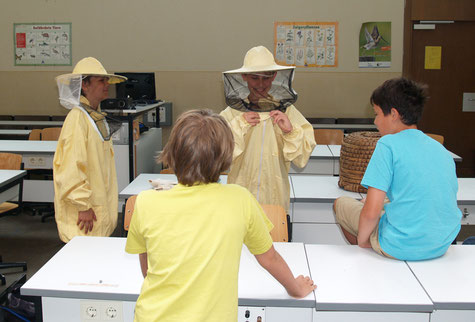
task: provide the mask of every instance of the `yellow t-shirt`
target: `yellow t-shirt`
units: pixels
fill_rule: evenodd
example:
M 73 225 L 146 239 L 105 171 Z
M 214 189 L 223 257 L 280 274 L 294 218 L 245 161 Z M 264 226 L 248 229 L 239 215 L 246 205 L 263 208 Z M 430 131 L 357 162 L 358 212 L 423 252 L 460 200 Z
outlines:
M 268 232 L 272 225 L 256 200 L 246 189 L 234 184 L 223 185 L 215 183 L 190 186 L 178 185 L 167 191 L 145 191 L 138 194 L 125 248 L 128 253 L 148 253 L 148 272 L 143 284 L 135 309 L 135 321 L 236 321 L 238 302 L 238 273 L 242 244 L 246 244 L 252 254 L 261 254 L 269 250 L 272 245 L 272 240 Z

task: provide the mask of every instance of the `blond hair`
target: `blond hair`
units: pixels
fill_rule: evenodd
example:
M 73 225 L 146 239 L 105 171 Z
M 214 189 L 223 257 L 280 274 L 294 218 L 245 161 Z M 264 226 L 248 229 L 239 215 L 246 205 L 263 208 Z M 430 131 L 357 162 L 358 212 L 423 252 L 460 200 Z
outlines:
M 170 167 L 176 175 L 179 183 L 190 186 L 196 183 L 209 183 L 218 181 L 220 173 L 228 169 L 231 164 L 234 145 L 233 135 L 226 121 L 219 115 L 209 110 L 190 110 L 180 115 L 173 128 L 169 140 L 158 158 L 158 162 L 162 162 Z

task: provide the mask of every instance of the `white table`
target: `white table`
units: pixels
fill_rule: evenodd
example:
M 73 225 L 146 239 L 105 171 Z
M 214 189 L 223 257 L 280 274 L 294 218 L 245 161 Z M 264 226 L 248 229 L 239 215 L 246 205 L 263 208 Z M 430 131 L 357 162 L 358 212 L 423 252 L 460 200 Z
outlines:
M 458 205 L 462 212 L 462 225 L 475 225 L 475 178 L 458 178 L 458 186 L 457 201 Z
M 431 322 L 451 321 L 464 322 L 471 322 L 475 321 L 475 274 L 472 273 L 475 266 L 475 247 L 467 245 L 451 245 L 446 254 L 439 258 L 426 261 L 421 261 L 407 262 L 407 264 L 422 285 L 434 304 L 434 311 L 431 316 Z
M 312 124 L 313 129 L 328 129 L 355 130 L 359 130 L 363 131 L 368 130 L 373 130 L 371 131 L 377 130 L 377 129 L 376 125 L 372 124 L 329 124 L 320 123 L 316 124 Z
M 310 158 L 307 164 L 304 168 L 299 168 L 292 163 L 288 173 L 292 174 L 296 173 L 305 174 L 318 174 L 331 175 L 335 173 L 335 156 L 331 152 L 328 145 L 316 145 L 310 156 Z
M 22 160 L 25 169 L 53 169 L 53 161 L 55 150 L 56 152 L 57 141 L 44 141 L 22 140 L 0 140 L 0 152 L 4 152 L 20 154 L 22 155 Z M 53 180 L 25 180 L 23 188 L 23 201 L 32 202 L 53 202 L 54 196 Z
M 143 279 L 140 269 L 138 256 L 125 253 L 125 238 L 85 237 L 76 237 L 67 244 L 31 278 L 20 288 L 23 295 L 42 296 L 43 314 L 43 321 L 48 322 L 57 321 L 80 322 L 81 314 L 85 316 L 86 309 L 92 306 L 100 309 L 115 308 L 123 318 L 119 321 L 132 321 L 135 302 L 139 295 Z M 239 284 L 239 312 L 243 314 L 246 309 L 251 310 L 251 314 L 256 311 L 265 312 L 268 321 L 291 321 L 293 316 L 304 317 L 293 321 L 311 321 L 315 300 L 312 292 L 306 298 L 299 300 L 290 297 L 283 288 L 262 268 L 257 263 L 255 259 L 244 247 L 240 265 Z M 309 275 L 307 263 L 303 244 L 283 243 L 274 243 L 275 247 L 288 262 L 294 275 Z
M 61 127 L 63 123 L 63 121 L 43 121 L 23 120 L 0 120 L 0 126 L 24 126 L 28 127 L 32 126 L 39 127 Z
M 21 186 L 23 179 L 26 175 L 26 170 L 6 170 L 0 169 L 0 204 L 4 202 L 13 200 L 20 196 Z
M 291 197 L 292 212 L 293 216 L 292 221 L 292 241 L 297 242 L 320 244 L 331 244 L 346 245 L 347 242 L 343 235 L 339 226 L 336 222 L 333 211 L 333 203 L 338 197 L 347 196 L 357 199 L 362 199 L 361 194 L 344 190 L 338 187 L 338 183 L 339 177 L 329 176 L 303 175 L 291 175 L 291 180 L 294 193 L 294 198 Z
M 433 304 L 405 262 L 385 258 L 370 249 L 363 249 L 356 246 L 321 245 L 305 245 L 311 276 L 317 286 L 315 293 L 317 310 L 314 315 L 314 321 L 322 322 L 333 321 L 420 321 L 429 322 L 429 315 L 433 310 Z

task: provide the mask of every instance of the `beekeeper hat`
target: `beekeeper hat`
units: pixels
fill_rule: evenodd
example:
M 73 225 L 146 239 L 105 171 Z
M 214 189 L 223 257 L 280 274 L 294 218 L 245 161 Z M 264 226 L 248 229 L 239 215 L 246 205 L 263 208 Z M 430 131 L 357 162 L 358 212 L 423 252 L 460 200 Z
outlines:
M 123 76 L 119 75 L 109 74 L 107 72 L 101 63 L 96 59 L 92 57 L 87 57 L 80 60 L 75 66 L 72 73 L 68 74 L 64 74 L 57 77 L 56 78 L 57 81 L 62 80 L 67 80 L 74 77 L 79 75 L 86 76 L 97 76 L 108 77 L 109 81 L 108 80 L 109 84 L 115 84 L 120 83 L 127 80 L 127 78 Z
M 262 46 L 252 47 L 245 55 L 243 66 L 241 68 L 224 72 L 225 73 L 250 73 L 272 71 L 286 70 L 296 68 L 293 66 L 284 66 L 276 64 L 273 55 L 266 47 Z

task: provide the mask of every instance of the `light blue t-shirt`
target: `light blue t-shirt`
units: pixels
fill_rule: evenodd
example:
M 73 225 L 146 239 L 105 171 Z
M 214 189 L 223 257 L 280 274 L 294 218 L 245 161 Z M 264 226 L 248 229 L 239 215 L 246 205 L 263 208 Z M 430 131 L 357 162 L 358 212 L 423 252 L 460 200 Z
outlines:
M 379 224 L 379 240 L 382 250 L 392 256 L 401 260 L 422 260 L 438 257 L 444 254 L 459 232 L 461 223 L 461 212 L 457 205 L 457 194 L 458 186 L 454 162 L 450 153 L 439 143 L 417 129 L 409 129 L 398 133 L 384 136 L 378 141 L 361 183 L 364 187 L 372 187 L 386 192 L 390 202 L 384 206 L 385 213 L 381 218 Z

